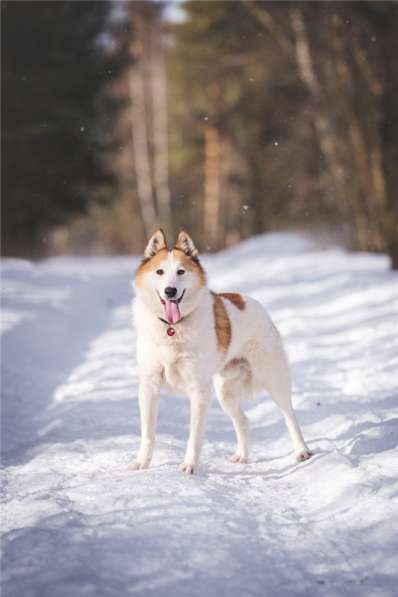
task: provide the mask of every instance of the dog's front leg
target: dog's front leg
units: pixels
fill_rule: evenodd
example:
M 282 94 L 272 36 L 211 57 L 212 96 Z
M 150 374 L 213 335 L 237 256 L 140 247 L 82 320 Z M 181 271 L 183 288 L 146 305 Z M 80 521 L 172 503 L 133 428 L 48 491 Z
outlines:
M 144 378 L 140 380 L 139 393 L 139 403 L 141 426 L 141 445 L 136 459 L 129 466 L 130 470 L 144 469 L 149 467 L 152 459 L 154 447 L 158 410 L 160 383 L 160 379 L 153 377 L 151 378 Z
M 200 453 L 203 437 L 206 415 L 208 410 L 210 399 L 210 388 L 193 391 L 190 395 L 190 406 L 191 410 L 190 421 L 190 432 L 184 462 L 179 466 L 181 471 L 191 474 L 194 472 L 199 460 Z

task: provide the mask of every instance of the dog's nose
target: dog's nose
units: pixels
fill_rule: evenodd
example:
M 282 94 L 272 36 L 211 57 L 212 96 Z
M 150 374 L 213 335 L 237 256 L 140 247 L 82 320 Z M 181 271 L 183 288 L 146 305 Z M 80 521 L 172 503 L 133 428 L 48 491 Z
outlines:
M 177 293 L 177 288 L 173 287 L 166 287 L 165 289 L 165 293 L 168 298 L 170 299 L 174 297 Z

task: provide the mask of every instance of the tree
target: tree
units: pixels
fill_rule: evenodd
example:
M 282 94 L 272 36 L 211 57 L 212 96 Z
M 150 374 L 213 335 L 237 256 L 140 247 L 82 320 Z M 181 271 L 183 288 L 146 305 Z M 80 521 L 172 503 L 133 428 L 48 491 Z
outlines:
M 390 3 L 367 2 L 322 3 L 316 10 L 308 1 L 287 5 L 291 32 L 284 21 L 273 18 L 273 3 L 264 4 L 247 0 L 242 0 L 249 11 L 275 37 L 286 54 L 295 57 L 298 74 L 311 102 L 311 119 L 323 160 L 321 179 L 322 202 L 334 203 L 340 221 L 348 226 L 352 246 L 358 249 L 375 251 L 386 250 L 391 255 L 393 267 L 398 267 L 398 206 L 396 201 L 397 175 L 397 136 L 398 114 L 396 100 L 398 76 L 394 58 L 397 50 L 396 32 L 398 13 L 397 7 Z
M 55 224 L 62 223 L 73 214 L 84 211 L 95 186 L 106 181 L 107 177 L 101 166 L 102 137 L 104 121 L 99 116 L 107 84 L 122 66 L 122 61 L 115 62 L 107 50 L 106 33 L 111 6 L 109 2 L 45 2 L 15 2 L 7 1 L 2 3 L 3 55 L 3 103 L 2 120 L 3 130 L 2 241 L 4 254 L 39 254 L 45 251 L 47 230 Z M 112 125 L 112 108 L 107 107 L 107 126 Z

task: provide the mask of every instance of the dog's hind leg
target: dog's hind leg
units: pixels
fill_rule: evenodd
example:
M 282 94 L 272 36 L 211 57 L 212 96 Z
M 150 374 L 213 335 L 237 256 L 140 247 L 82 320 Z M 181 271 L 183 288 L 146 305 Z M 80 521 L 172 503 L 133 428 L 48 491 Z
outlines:
M 309 459 L 312 455 L 305 442 L 292 405 L 291 394 L 291 383 L 288 363 L 287 358 L 278 334 L 273 339 L 272 345 L 269 349 L 257 344 L 249 349 L 247 356 L 252 372 L 253 378 L 253 382 L 257 388 L 263 387 L 282 411 L 294 448 L 297 461 L 303 461 Z
M 240 463 L 247 462 L 248 456 L 248 420 L 241 408 L 240 403 L 245 391 L 244 385 L 245 381 L 244 372 L 243 379 L 238 377 L 239 373 L 239 366 L 236 367 L 236 376 L 232 370 L 233 365 L 229 365 L 229 371 L 222 372 L 214 377 L 214 383 L 217 397 L 224 411 L 230 416 L 235 430 L 237 441 L 237 446 L 235 454 L 231 457 L 231 461 Z

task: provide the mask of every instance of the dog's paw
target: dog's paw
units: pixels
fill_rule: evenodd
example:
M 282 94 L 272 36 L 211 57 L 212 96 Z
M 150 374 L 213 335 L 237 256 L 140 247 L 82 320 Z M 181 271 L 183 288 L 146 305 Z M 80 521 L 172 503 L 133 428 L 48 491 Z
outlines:
M 134 470 L 141 470 L 149 468 L 150 463 L 146 461 L 143 461 L 135 460 L 131 462 L 127 465 L 128 470 L 136 471 Z
M 311 452 L 308 448 L 296 453 L 296 458 L 297 462 L 303 462 L 309 459 L 313 456 L 313 452 Z
M 235 453 L 234 455 L 229 458 L 229 461 L 233 463 L 247 463 L 247 457 L 239 453 Z
M 195 468 L 196 468 L 195 464 L 190 462 L 185 462 L 185 461 L 179 466 L 179 470 L 187 474 L 192 474 L 195 472 Z

